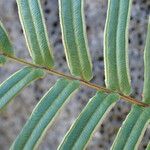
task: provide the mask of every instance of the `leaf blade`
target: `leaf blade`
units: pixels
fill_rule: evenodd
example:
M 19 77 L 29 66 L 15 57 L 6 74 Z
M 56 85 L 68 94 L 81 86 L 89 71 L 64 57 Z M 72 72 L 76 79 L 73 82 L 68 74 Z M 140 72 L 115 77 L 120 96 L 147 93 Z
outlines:
M 116 56 L 116 38 L 117 34 L 118 20 L 119 7 L 120 1 L 118 0 L 109 0 L 108 3 L 107 17 L 105 26 L 104 37 L 104 55 L 105 73 L 105 83 L 108 88 L 114 90 L 120 91 L 118 79 L 117 67 Z
M 125 94 L 125 95 L 129 95 L 131 91 L 130 75 L 128 57 L 128 28 L 129 24 L 130 16 L 132 1 L 133 0 L 129 0 L 123 1 L 125 0 L 120 0 L 119 15 L 118 21 L 117 36 L 117 67 L 119 83 L 120 88 L 121 92 Z
M 11 148 L 13 150 L 18 150 L 22 149 L 26 150 L 30 149 L 34 149 L 35 146 L 37 146 L 39 140 L 42 135 L 43 134 L 44 134 L 49 123 L 50 126 L 50 124 L 58 113 L 58 112 L 63 104 L 64 106 L 64 104 L 69 96 L 79 87 L 79 83 L 78 81 L 74 81 L 70 82 L 64 79 L 60 79 L 45 95 L 40 101 L 32 113 L 29 120 L 27 122 L 22 131 L 13 144 Z
M 108 112 L 113 105 L 119 97 L 119 96 L 115 94 L 110 94 L 108 97 L 106 94 L 98 92 L 90 101 L 85 108 L 81 113 L 73 125 L 68 132 L 60 145 L 58 149 L 61 150 L 71 150 L 69 149 L 76 150 L 76 149 L 80 150 L 84 149 L 91 136 L 92 135 L 94 130 L 104 116 L 104 113 L 106 116 L 106 111 Z
M 22 69 L 15 73 L 6 80 L 0 85 L 0 110 L 4 108 L 7 104 L 8 103 L 25 87 L 33 81 L 38 79 L 42 77 L 43 77 L 44 74 L 43 71 L 42 71 L 38 69 L 34 69 L 30 67 L 25 67 L 27 68 Z
M 0 20 L 0 51 L 1 51 L 8 55 L 13 55 L 14 53 L 12 45 L 8 36 L 8 34 L 4 26 Z
M 40 2 L 39 0 L 17 0 L 17 2 L 19 13 L 20 19 L 23 29 L 26 38 L 26 42 L 29 49 L 30 54 L 34 62 L 34 63 L 42 65 L 48 67 L 52 67 L 54 63 L 53 61 L 52 48 L 49 43 L 48 38 L 46 27 L 41 7 Z
M 62 30 L 63 44 L 65 49 L 65 53 L 67 58 L 67 63 L 68 61 L 69 68 L 72 74 L 76 76 L 80 76 L 85 79 L 89 81 L 92 77 L 92 65 L 87 42 L 87 37 L 85 29 L 84 11 L 83 6 L 84 8 L 84 1 L 82 0 L 74 0 L 70 1 L 66 0 L 59 0 L 59 10 L 61 29 Z
M 149 44 L 150 38 L 150 19 L 149 17 L 148 28 L 146 42 L 144 53 L 144 81 L 143 96 L 143 101 L 147 103 L 150 103 L 150 94 L 149 90 L 150 88 L 149 84 L 150 86 L 149 80 L 150 82 L 150 68 L 149 70 L 150 62 L 149 58 L 150 54 L 150 42 Z
M 149 122 L 150 111 L 149 108 L 145 108 L 145 109 L 139 106 L 134 106 L 128 115 L 122 126 L 119 131 L 115 140 L 111 148 L 111 150 L 115 150 L 122 149 L 126 150 L 131 149 L 137 149 L 137 147 L 139 143 L 140 142 L 143 135 Z

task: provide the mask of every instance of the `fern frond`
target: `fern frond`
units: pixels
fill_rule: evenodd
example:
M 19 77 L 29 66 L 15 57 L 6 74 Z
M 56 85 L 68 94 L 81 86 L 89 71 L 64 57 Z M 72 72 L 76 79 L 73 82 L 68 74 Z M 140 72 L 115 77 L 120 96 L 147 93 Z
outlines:
M 8 34 L 4 26 L 0 20 L 0 52 L 3 52 L 8 55 L 13 55 L 14 53 L 12 45 L 8 36 Z
M 87 37 L 85 29 L 84 10 L 84 0 L 59 0 L 59 9 L 60 21 L 61 25 L 63 42 L 65 49 L 67 60 L 71 73 L 76 76 L 80 76 L 86 80 L 90 80 L 92 77 L 92 65 L 87 42 Z
M 27 44 L 30 52 L 30 54 L 33 59 L 34 63 L 49 67 L 51 68 L 53 66 L 54 62 L 53 63 L 52 49 L 49 43 L 46 27 L 45 22 L 44 24 L 44 19 L 41 7 L 40 1 L 38 0 L 17 0 L 18 10 L 19 8 L 19 14 L 21 22 L 26 39 Z
M 43 77 L 44 74 L 43 71 L 42 71 L 38 69 L 34 69 L 30 67 L 26 67 L 26 68 L 20 70 L 11 76 L 5 81 L 0 85 L 0 110 L 6 106 L 22 89 L 28 85 L 33 81 L 42 77 Z
M 79 86 L 79 82 L 77 81 L 70 81 L 63 79 L 61 79 L 57 81 L 57 82 L 43 97 L 37 105 L 33 111 L 29 119 L 25 125 L 23 129 L 19 135 L 16 139 L 11 148 L 11 150 L 21 150 L 21 149 L 25 150 L 29 150 L 34 149 L 37 145 L 40 139 L 47 129 L 51 124 L 54 119 L 60 110 L 65 104 L 66 103 L 68 98 Z
M 100 92 L 98 92 L 89 102 L 77 119 L 66 135 L 64 139 L 58 149 L 63 150 L 83 150 L 87 144 L 87 143 L 92 135 L 97 126 L 102 122 L 103 118 L 107 115 L 109 111 L 115 103 L 119 98 L 120 97 L 116 94 L 112 94 L 108 95 Z
M 13 143 L 10 150 L 31 150 L 36 148 L 47 130 L 51 125 L 62 108 L 68 101 L 68 99 L 77 88 L 78 90 L 80 83 L 98 91 L 97 93 L 87 104 L 65 136 L 58 148 L 60 150 L 81 150 L 85 149 L 94 132 L 103 120 L 119 98 L 123 98 L 127 101 L 139 105 L 138 107 L 134 105 L 119 131 L 117 136 L 112 146 L 112 150 L 131 150 L 136 149 L 139 144 L 149 122 L 150 117 L 150 109 L 142 106 L 150 106 L 150 96 L 149 92 L 150 86 L 150 58 L 150 20 L 149 22 L 147 40 L 145 48 L 144 61 L 145 66 L 144 85 L 144 97 L 142 102 L 128 96 L 131 91 L 130 75 L 128 57 L 128 29 L 132 0 L 109 0 L 105 30 L 104 47 L 104 53 L 106 84 L 107 88 L 89 82 L 92 78 L 92 63 L 89 50 L 85 25 L 84 6 L 84 0 L 59 0 L 59 12 L 63 43 L 68 64 L 70 71 L 74 76 L 62 73 L 52 68 L 54 64 L 52 51 L 52 47 L 49 43 L 44 17 L 41 7 L 40 0 L 16 0 L 18 7 L 20 20 L 22 25 L 29 51 L 34 63 L 28 62 L 13 56 L 13 48 L 3 25 L 0 22 L 0 65 L 4 64 L 6 60 L 5 57 L 26 66 L 31 66 L 18 71 L 0 85 L 0 110 L 4 108 L 21 90 L 32 82 L 44 76 L 44 72 L 66 78 L 58 80 L 54 86 L 45 94 L 36 106 L 19 135 Z
M 104 37 L 104 54 L 105 72 L 105 83 L 107 88 L 114 90 L 120 91 L 118 79 L 117 67 L 116 56 L 116 41 L 118 22 L 119 5 L 120 0 L 109 0 L 108 3 L 107 17 L 105 26 Z
M 129 95 L 131 92 L 131 85 L 129 69 L 128 54 L 128 29 L 130 17 L 130 13 L 132 4 L 132 0 L 120 0 L 119 15 L 118 19 L 117 36 L 117 42 L 116 40 L 117 46 L 117 67 L 119 83 L 120 88 L 121 92 L 125 94 L 125 95 Z
M 148 125 L 150 116 L 150 109 L 148 108 L 143 108 L 139 106 L 134 106 L 124 122 L 118 133 L 118 134 L 115 140 L 111 149 L 114 150 L 119 150 L 124 149 L 122 150 L 136 149 L 140 142 Z

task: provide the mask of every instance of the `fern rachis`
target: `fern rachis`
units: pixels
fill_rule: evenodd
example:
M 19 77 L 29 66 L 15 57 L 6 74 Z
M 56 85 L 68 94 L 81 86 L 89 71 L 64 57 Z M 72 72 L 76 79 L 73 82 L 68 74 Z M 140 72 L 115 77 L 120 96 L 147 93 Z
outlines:
M 58 71 L 53 68 L 53 63 L 54 63 L 51 44 L 48 41 L 48 37 L 40 2 L 39 0 L 16 0 L 18 7 L 20 19 L 26 40 L 33 62 L 28 62 L 19 58 L 14 55 L 14 50 L 4 26 L 0 22 L 0 65 L 2 65 L 8 60 L 15 61 L 27 67 L 15 73 L 0 85 L 0 110 L 1 110 L 28 85 L 33 81 L 45 77 L 45 73 L 56 75 L 63 79 L 58 80 L 54 85 L 43 97 L 36 106 L 29 119 L 16 139 L 13 143 L 10 149 L 14 150 L 18 150 L 22 149 L 26 150 L 35 149 L 38 145 L 48 127 L 52 124 L 56 117 L 68 100 L 68 99 L 73 92 L 78 89 L 80 84 L 87 86 L 96 90 L 96 95 L 90 99 L 86 106 L 77 118 L 58 147 L 58 149 L 64 150 L 77 149 L 81 150 L 85 149 L 95 130 L 102 122 L 105 117 L 120 98 L 133 104 L 132 108 L 119 131 L 111 149 L 116 150 L 127 149 L 137 149 L 140 141 L 149 122 L 150 117 L 150 98 L 149 94 L 150 86 L 149 88 L 150 82 L 149 78 L 150 74 L 149 67 L 150 61 L 149 57 L 150 49 L 149 41 L 150 37 L 150 21 L 149 21 L 147 38 L 144 55 L 145 76 L 144 83 L 144 90 L 143 88 L 144 97 L 142 102 L 127 95 L 129 95 L 131 89 L 128 62 L 128 27 L 132 0 L 109 0 L 109 5 L 105 30 L 104 53 L 105 65 L 106 87 L 100 86 L 89 81 L 92 77 L 92 63 L 89 51 L 85 27 L 84 12 L 84 0 L 59 0 L 59 12 L 62 35 L 68 65 L 72 75 L 68 75 Z M 111 25 L 114 20 L 116 24 Z M 111 59 L 110 55 L 113 55 L 113 59 Z M 111 40 L 114 36 L 115 38 Z

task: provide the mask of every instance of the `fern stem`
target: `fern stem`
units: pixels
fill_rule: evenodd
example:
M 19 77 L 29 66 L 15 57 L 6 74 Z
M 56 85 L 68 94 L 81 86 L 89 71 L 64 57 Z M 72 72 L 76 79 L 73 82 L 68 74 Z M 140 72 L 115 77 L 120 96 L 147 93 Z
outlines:
M 16 62 L 23 65 L 30 66 L 36 68 L 42 69 L 43 70 L 49 74 L 54 75 L 65 78 L 69 80 L 76 80 L 80 81 L 81 84 L 93 89 L 97 90 L 98 91 L 102 91 L 108 93 L 113 93 L 115 92 L 119 94 L 121 99 L 125 100 L 126 101 L 134 104 L 137 105 L 144 107 L 150 107 L 150 105 L 142 102 L 136 99 L 129 96 L 127 96 L 121 93 L 108 89 L 105 87 L 100 86 L 96 84 L 92 83 L 88 81 L 83 80 L 85 79 L 79 79 L 81 78 L 74 77 L 70 75 L 65 74 L 61 72 L 57 71 L 53 69 L 48 69 L 50 68 L 45 67 L 25 61 L 25 60 L 18 58 L 14 56 L 9 55 L 4 53 L 0 53 L 0 55 L 3 55 L 8 58 L 8 59 Z

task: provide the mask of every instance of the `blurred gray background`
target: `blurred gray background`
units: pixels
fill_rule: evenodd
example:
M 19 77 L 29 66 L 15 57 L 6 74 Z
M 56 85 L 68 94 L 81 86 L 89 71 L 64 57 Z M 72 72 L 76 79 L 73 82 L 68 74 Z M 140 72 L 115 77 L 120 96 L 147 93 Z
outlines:
M 54 84 L 57 79 L 57 77 L 49 75 L 44 79 L 40 80 L 31 85 L 27 88 L 12 102 L 8 106 L 0 115 L 0 150 L 8 150 L 10 145 L 22 128 L 34 107 L 45 92 Z M 141 95 L 143 86 L 143 53 L 145 42 L 148 18 L 150 11 L 150 0 L 134 0 L 133 2 L 132 13 L 129 32 L 129 47 L 130 65 L 132 80 L 132 85 L 133 89 L 132 96 L 141 99 Z M 104 27 L 106 16 L 107 6 L 108 0 L 86 0 L 85 11 L 88 37 L 90 50 L 94 68 L 94 77 L 92 81 L 93 82 L 104 86 L 103 50 L 103 39 Z M 75 95 L 71 99 L 69 103 L 61 113 L 53 125 L 48 131 L 44 139 L 39 148 L 39 150 L 49 150 L 47 149 L 55 150 L 66 132 L 77 116 L 91 97 L 95 94 L 95 91 L 85 87 L 81 87 Z M 123 101 L 119 101 L 109 114 L 101 126 L 97 131 L 88 146 L 87 150 L 108 150 L 110 147 L 122 122 L 130 110 L 131 105 Z M 56 69 L 65 73 L 69 73 L 62 44 L 58 12 L 58 0 L 41 0 L 42 4 L 49 36 L 54 48 L 55 64 Z M 0 18 L 7 29 L 14 45 L 16 55 L 21 58 L 28 60 L 31 60 L 25 42 L 18 16 L 16 3 L 15 0 L 0 0 Z M 3 68 L 0 68 L 0 83 L 17 70 L 22 66 L 12 62 L 8 62 Z M 150 129 L 147 130 L 141 143 L 139 150 L 144 150 L 150 138 Z

